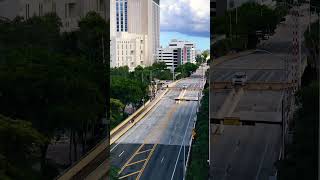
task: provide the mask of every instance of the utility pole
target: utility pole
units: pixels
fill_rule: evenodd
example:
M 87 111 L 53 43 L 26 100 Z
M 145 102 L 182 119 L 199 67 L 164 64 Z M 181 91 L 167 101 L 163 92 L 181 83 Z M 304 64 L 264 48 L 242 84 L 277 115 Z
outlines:
M 173 81 L 175 81 L 175 72 L 174 63 L 174 59 L 172 59 L 172 67 L 173 77 Z
M 308 27 L 309 33 L 310 35 L 311 29 L 311 0 L 309 0 L 309 23 Z
M 232 19 L 231 15 L 232 16 L 230 11 L 229 15 L 230 19 L 230 28 L 229 26 L 230 32 L 230 37 L 232 41 Z

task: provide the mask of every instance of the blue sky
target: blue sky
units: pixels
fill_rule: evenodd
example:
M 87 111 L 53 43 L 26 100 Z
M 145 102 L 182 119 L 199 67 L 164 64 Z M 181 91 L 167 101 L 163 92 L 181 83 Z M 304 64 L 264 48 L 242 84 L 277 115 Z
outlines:
M 166 47 L 171 39 L 175 39 L 192 41 L 196 43 L 198 48 L 201 50 L 209 49 L 210 41 L 210 0 L 160 0 L 160 7 L 160 42 L 161 46 Z
M 194 42 L 197 44 L 197 49 L 202 50 L 204 50 L 209 49 L 210 41 L 209 37 L 205 37 L 195 36 L 184 34 L 178 32 L 174 32 L 162 31 L 160 37 L 160 41 L 161 39 L 160 45 L 163 47 L 167 47 L 169 42 L 172 40 L 170 39 L 174 39 L 174 38 L 182 40 L 186 40 Z

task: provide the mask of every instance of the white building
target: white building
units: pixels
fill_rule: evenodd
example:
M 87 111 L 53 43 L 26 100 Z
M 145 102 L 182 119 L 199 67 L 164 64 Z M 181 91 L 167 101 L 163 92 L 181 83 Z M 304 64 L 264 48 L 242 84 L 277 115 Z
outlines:
M 158 48 L 157 55 L 157 61 L 160 62 L 165 62 L 167 66 L 167 68 L 172 70 L 172 66 L 173 64 L 174 68 L 178 66 L 179 65 L 184 64 L 188 62 L 192 63 L 196 63 L 196 44 L 188 41 L 172 40 L 167 48 Z
M 62 26 L 61 31 L 70 31 L 74 30 L 78 28 L 78 21 L 83 17 L 90 11 L 94 11 L 99 13 L 103 18 L 108 19 L 109 17 L 108 9 L 109 5 L 107 4 L 108 0 L 0 0 L 0 17 L 4 17 L 13 20 L 16 16 L 20 16 L 27 19 L 33 16 L 41 16 L 47 13 L 56 13 L 61 19 L 63 27 Z
M 145 66 L 149 66 L 153 64 L 155 60 L 156 49 L 159 47 L 160 25 L 160 13 L 159 0 L 111 0 L 111 23 L 111 51 L 115 53 L 111 53 L 111 67 L 128 66 L 132 70 L 138 65 Z M 132 52 L 135 54 L 141 54 L 141 58 L 137 56 L 133 57 L 129 55 L 118 54 L 123 51 L 116 49 L 121 46 L 119 43 L 125 41 L 125 38 L 129 38 L 128 41 L 133 42 L 133 37 L 136 37 L 144 48 L 143 52 Z M 126 64 L 127 61 L 117 62 L 120 57 L 127 59 L 134 58 L 130 61 L 135 63 Z M 141 41 L 141 38 L 145 40 Z
M 157 61 L 160 62 L 165 62 L 167 69 L 170 69 L 171 71 L 178 66 L 178 49 L 174 48 L 170 48 L 168 47 L 166 48 L 159 48 L 157 52 Z
M 146 58 L 147 53 L 146 53 L 148 48 L 147 37 L 146 35 L 129 33 L 125 32 L 119 32 L 118 31 L 117 36 L 111 37 L 111 41 L 114 43 L 111 43 L 111 56 L 115 57 L 111 59 L 110 66 L 115 67 L 128 66 L 130 70 L 134 70 L 134 68 L 140 65 L 140 66 L 144 66 L 145 62 L 144 61 Z

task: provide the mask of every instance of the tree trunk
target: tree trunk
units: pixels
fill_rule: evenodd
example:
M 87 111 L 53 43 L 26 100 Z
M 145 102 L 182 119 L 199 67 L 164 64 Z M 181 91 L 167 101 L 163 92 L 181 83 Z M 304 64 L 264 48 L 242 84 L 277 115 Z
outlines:
M 45 145 L 41 147 L 41 171 L 43 175 L 44 173 L 44 172 L 46 164 L 46 156 L 49 143 L 46 143 Z
M 70 130 L 69 144 L 69 162 L 71 166 L 72 164 L 72 131 Z
M 76 132 L 73 132 L 73 138 L 74 152 L 74 161 L 77 161 L 77 147 L 76 136 Z
M 84 132 L 81 133 L 81 137 L 82 151 L 82 157 L 85 153 L 85 143 L 84 136 Z

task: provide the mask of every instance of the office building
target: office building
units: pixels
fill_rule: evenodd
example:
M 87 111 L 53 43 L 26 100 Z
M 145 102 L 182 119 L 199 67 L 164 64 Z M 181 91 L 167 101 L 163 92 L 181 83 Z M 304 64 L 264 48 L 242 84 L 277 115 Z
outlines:
M 175 40 L 171 40 L 167 48 L 158 48 L 157 53 L 157 61 L 160 62 L 165 62 L 167 66 L 167 68 L 172 70 L 174 68 L 182 64 L 188 63 L 196 63 L 196 58 L 195 60 L 196 54 L 196 44 L 188 41 Z
M 159 0 L 111 0 L 111 23 L 111 48 L 122 46 L 119 43 L 126 40 L 123 38 L 129 37 L 128 41 L 133 42 L 133 37 L 136 37 L 142 46 L 144 46 L 144 51 L 138 53 L 133 51 L 134 54 L 141 54 L 141 58 L 135 59 L 135 57 L 128 55 L 127 59 L 134 58 L 130 61 L 135 63 L 131 64 L 127 64 L 120 62 L 115 62 L 120 58 L 117 58 L 121 56 L 124 58 L 122 54 L 118 54 L 117 50 L 112 49 L 113 52 L 111 56 L 111 67 L 117 67 L 126 65 L 130 67 L 130 71 L 134 69 L 135 65 L 148 66 L 152 65 L 155 61 L 155 56 L 157 48 L 159 48 L 160 24 L 160 11 Z M 144 39 L 142 43 L 140 39 Z
M 147 37 L 146 35 L 123 32 L 120 32 L 122 33 L 117 33 L 117 36 L 115 36 L 111 37 L 111 46 L 110 48 L 111 52 L 110 52 L 112 57 L 110 61 L 110 65 L 111 67 L 115 67 L 128 66 L 130 71 L 134 70 L 134 68 L 140 65 L 140 66 L 144 66 L 144 60 L 146 59 L 148 46 L 147 41 Z
M 11 20 L 18 16 L 20 16 L 27 19 L 33 16 L 41 16 L 48 13 L 56 13 L 60 18 L 62 22 L 62 26 L 61 31 L 72 31 L 78 29 L 78 21 L 83 17 L 90 11 L 94 11 L 99 13 L 103 18 L 108 19 L 109 17 L 107 10 L 108 5 L 108 0 L 2 0 L 0 3 L 0 17 L 11 19 Z

